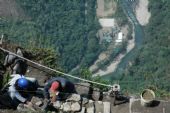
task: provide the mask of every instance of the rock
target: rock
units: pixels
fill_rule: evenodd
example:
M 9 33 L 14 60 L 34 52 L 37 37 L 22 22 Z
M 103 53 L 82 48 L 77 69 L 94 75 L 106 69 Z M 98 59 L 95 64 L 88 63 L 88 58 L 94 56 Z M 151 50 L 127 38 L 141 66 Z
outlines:
M 72 103 L 71 107 L 71 111 L 76 112 L 76 111 L 80 111 L 81 107 L 79 103 L 77 102 L 73 103 Z
M 22 103 L 18 105 L 17 108 L 18 112 L 28 112 L 32 111 L 32 112 L 36 110 L 32 107 L 28 107 L 27 105 L 27 107 L 23 104 Z
M 32 103 L 36 105 L 36 103 L 41 101 L 42 103 L 42 100 L 40 98 L 33 96 L 31 100 Z
M 57 101 L 53 103 L 53 106 L 57 109 L 59 109 L 60 108 L 62 103 L 59 101 Z
M 66 102 L 64 103 L 63 104 L 63 111 L 66 112 L 70 112 L 71 110 L 71 102 Z
M 62 110 L 64 108 L 63 104 L 62 104 L 59 109 Z
M 19 104 L 17 107 L 18 112 L 19 111 L 23 111 L 24 109 L 24 104 Z
M 111 98 L 108 92 L 104 92 L 103 94 L 103 98 L 102 101 L 110 101 L 112 97 Z
M 86 105 L 87 113 L 95 113 L 94 102 L 93 100 L 89 100 L 88 104 Z
M 101 101 L 96 101 L 100 104 L 103 104 L 103 102 Z
M 82 105 L 84 105 L 88 103 L 90 101 L 86 98 L 82 98 Z
M 110 103 L 111 102 L 103 102 L 103 108 L 104 106 L 103 113 L 110 113 L 111 112 Z
M 96 113 L 94 111 L 94 107 L 91 107 L 87 108 L 87 113 Z M 107 112 L 106 111 L 106 113 L 107 113 Z
M 85 113 L 85 107 L 82 107 L 80 112 L 76 112 L 79 113 Z
M 77 102 L 81 100 L 81 98 L 79 94 L 73 94 L 65 101 L 73 101 Z
M 41 107 L 43 104 L 43 102 L 41 101 L 39 101 L 35 103 L 36 106 Z
M 93 100 L 89 100 L 89 103 L 94 103 L 94 101 Z
M 100 90 L 98 88 L 94 88 L 93 90 L 92 97 L 93 100 L 98 101 L 100 97 Z
M 95 113 L 103 113 L 103 105 L 102 101 L 95 101 Z
M 75 83 L 75 88 L 78 94 L 79 94 L 84 97 L 89 97 L 90 88 L 90 84 L 88 83 L 77 83 L 76 85 Z

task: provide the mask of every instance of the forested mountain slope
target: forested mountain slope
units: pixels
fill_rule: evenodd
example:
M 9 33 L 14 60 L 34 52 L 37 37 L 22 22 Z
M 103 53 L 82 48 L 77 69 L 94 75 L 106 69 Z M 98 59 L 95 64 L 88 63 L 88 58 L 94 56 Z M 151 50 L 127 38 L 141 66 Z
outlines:
M 126 88 L 131 88 L 136 91 L 140 89 L 140 88 L 149 87 L 159 92 L 159 94 L 163 95 L 167 94 L 166 91 L 170 92 L 170 83 L 169 85 L 170 77 L 170 18 L 170 1 L 168 0 L 150 0 L 149 9 L 150 10 L 152 15 L 150 21 L 150 22 L 145 28 L 144 26 L 145 34 L 145 38 L 143 47 L 140 50 L 136 52 L 136 56 L 135 60 L 129 68 L 125 71 L 124 76 L 120 79 L 124 81 L 130 81 L 128 82 L 130 83 L 125 85 Z M 132 81 L 131 83 L 129 82 Z
M 10 39 L 28 48 L 31 47 L 40 47 L 51 48 L 55 50 L 59 56 L 60 59 L 59 62 L 63 69 L 70 70 L 76 66 L 81 62 L 82 65 L 85 66 L 91 65 L 98 55 L 100 50 L 99 47 L 98 40 L 96 37 L 96 32 L 100 27 L 96 17 L 96 10 L 95 6 L 96 4 L 96 0 L 15 0 L 17 3 L 23 10 L 25 17 L 17 19 L 14 19 L 1 17 L 0 25 L 1 25 L 0 33 L 6 33 Z

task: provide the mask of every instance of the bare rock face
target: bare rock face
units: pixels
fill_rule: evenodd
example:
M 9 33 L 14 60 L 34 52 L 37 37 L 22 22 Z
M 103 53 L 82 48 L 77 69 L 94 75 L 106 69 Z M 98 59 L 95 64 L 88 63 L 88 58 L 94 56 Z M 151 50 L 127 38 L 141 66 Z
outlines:
M 81 98 L 79 94 L 73 94 L 65 101 L 73 101 L 77 102 L 81 100 Z
M 77 102 L 73 103 L 72 103 L 71 107 L 71 111 L 75 112 L 80 111 L 81 107 L 79 103 Z

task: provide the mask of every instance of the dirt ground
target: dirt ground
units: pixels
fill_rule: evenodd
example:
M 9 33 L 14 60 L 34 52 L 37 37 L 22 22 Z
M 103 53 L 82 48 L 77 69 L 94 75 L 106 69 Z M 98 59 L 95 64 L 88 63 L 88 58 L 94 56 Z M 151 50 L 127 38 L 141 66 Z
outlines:
M 139 0 L 139 3 L 136 7 L 136 16 L 138 20 L 141 25 L 147 25 L 149 22 L 150 16 L 151 18 L 151 14 L 148 10 L 148 6 L 149 2 L 148 0 Z
M 15 18 L 15 19 L 18 18 L 16 19 L 20 18 L 24 18 L 25 16 L 23 12 L 23 11 L 15 1 L 16 0 L 0 0 L 0 17 Z

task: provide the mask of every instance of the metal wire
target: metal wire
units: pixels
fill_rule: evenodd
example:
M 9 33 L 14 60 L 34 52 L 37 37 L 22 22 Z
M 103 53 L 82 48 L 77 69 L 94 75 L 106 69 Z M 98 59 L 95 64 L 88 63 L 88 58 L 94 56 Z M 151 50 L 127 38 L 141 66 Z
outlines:
M 42 67 L 51 71 L 64 75 L 72 78 L 86 82 L 89 82 L 90 83 L 99 85 L 107 87 L 112 87 L 112 85 L 104 84 L 105 83 L 100 83 L 89 80 L 84 79 L 79 77 L 74 76 L 70 74 L 65 73 L 51 68 L 43 65 L 35 62 L 26 58 L 23 57 L 16 54 L 1 47 L 0 48 L 1 50 L 5 52 L 9 53 L 18 57 L 27 61 L 36 65 L 40 67 Z

